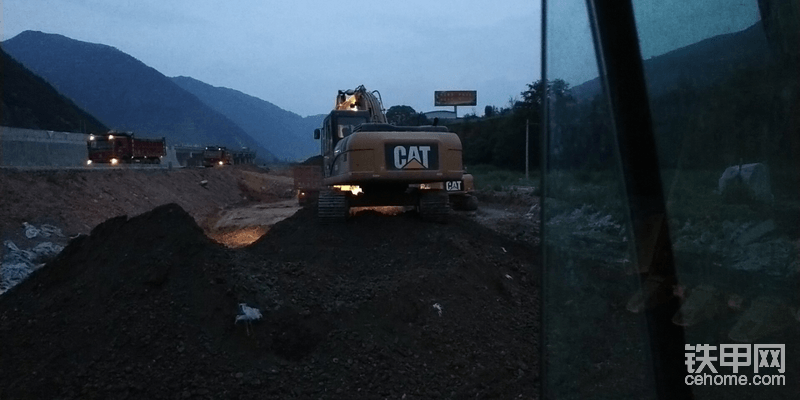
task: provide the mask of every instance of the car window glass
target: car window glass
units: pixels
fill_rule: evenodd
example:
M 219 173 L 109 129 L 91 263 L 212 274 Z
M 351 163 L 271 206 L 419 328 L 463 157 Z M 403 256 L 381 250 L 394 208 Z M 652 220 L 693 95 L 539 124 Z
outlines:
M 547 163 L 545 174 L 543 233 L 545 280 L 543 288 L 545 300 L 544 338 L 546 363 L 544 370 L 548 397 L 572 399 L 593 398 L 653 398 L 653 385 L 643 309 L 647 306 L 647 288 L 641 287 L 636 270 L 622 178 L 607 100 L 595 79 L 598 74 L 585 2 L 576 0 L 549 4 L 547 53 L 548 85 L 530 89 L 539 92 L 547 89 L 549 100 L 548 116 Z
M 698 361 L 687 367 L 686 375 L 710 374 L 712 384 L 692 385 L 696 398 L 752 398 L 769 397 L 799 398 L 800 388 L 796 379 L 800 356 L 797 285 L 800 230 L 800 204 L 798 194 L 798 68 L 798 2 L 764 0 L 731 3 L 715 1 L 691 3 L 682 8 L 638 0 L 634 4 L 646 78 L 679 283 L 674 289 L 683 304 L 671 322 L 685 328 L 685 340 L 695 358 L 706 355 L 697 346 L 709 345 L 716 372 L 701 368 Z M 775 359 L 766 347 L 782 355 Z M 731 379 L 741 380 L 739 384 L 728 384 Z
M 800 354 L 800 303 L 796 291 L 800 267 L 800 132 L 800 86 L 798 82 L 798 3 L 765 0 L 735 3 L 712 1 L 690 3 L 633 1 L 642 57 L 678 281 L 670 289 L 681 305 L 670 321 L 685 330 L 686 377 L 696 398 L 800 398 L 800 386 L 795 378 Z M 639 281 L 638 261 L 634 255 L 618 155 L 607 101 L 598 75 L 585 1 L 548 2 L 546 49 L 549 87 L 547 166 L 545 170 L 543 242 L 545 258 L 544 305 L 545 381 L 550 398 L 654 398 L 653 363 L 643 313 L 659 301 L 655 288 L 664 283 Z

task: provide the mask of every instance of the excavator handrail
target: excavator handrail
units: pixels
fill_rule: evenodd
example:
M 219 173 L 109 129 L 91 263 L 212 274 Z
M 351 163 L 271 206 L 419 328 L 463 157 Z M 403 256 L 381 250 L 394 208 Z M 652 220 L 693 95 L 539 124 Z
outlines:
M 435 126 L 431 125 L 415 126 L 398 126 L 385 123 L 364 123 L 357 126 L 352 132 L 359 132 L 441 132 L 443 133 L 450 132 L 446 126 Z

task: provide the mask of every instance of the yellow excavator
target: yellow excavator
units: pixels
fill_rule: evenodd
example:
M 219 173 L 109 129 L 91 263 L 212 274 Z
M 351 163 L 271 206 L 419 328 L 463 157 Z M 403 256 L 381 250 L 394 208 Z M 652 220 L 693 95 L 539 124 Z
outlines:
M 362 85 L 353 90 L 339 91 L 336 97 L 334 108 L 325 119 L 322 127 L 314 131 L 314 138 L 320 140 L 321 152 L 321 181 L 317 203 L 319 220 L 323 222 L 340 222 L 347 219 L 350 207 L 379 206 L 414 206 L 424 220 L 445 222 L 452 206 L 457 209 L 472 210 L 477 209 L 472 176 L 464 173 L 461 142 L 458 136 L 443 126 L 397 126 L 389 124 L 378 91 L 370 92 Z M 308 196 L 308 190 L 301 190 L 304 196 Z

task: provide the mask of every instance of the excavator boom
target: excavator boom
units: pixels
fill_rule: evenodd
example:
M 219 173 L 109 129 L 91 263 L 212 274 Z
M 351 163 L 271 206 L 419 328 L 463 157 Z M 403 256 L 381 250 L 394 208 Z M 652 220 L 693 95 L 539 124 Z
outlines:
M 380 93 L 377 91 L 369 92 L 362 84 L 354 90 L 339 91 L 336 100 L 334 110 L 345 111 L 367 111 L 370 113 L 369 122 L 376 123 L 387 123 L 385 112 L 380 97 Z

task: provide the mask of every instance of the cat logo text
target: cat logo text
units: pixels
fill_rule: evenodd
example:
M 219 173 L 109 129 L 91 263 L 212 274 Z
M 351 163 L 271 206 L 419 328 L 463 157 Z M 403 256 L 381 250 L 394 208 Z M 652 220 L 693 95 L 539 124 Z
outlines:
M 386 144 L 386 153 L 387 169 L 394 170 L 425 170 L 438 168 L 438 150 L 436 144 L 418 145 L 394 144 Z

